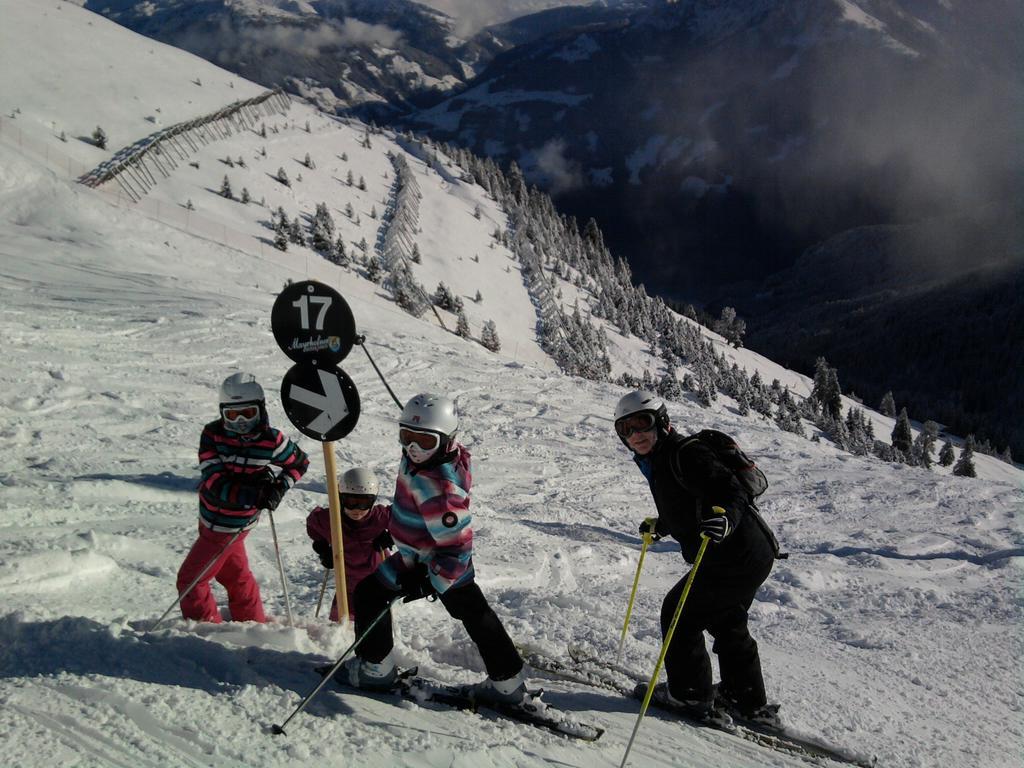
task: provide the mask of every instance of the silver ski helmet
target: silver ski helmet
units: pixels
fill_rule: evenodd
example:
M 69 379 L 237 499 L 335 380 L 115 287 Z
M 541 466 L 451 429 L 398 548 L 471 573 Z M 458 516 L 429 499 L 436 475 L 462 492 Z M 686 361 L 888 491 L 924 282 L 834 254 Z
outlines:
M 658 431 L 660 437 L 667 433 L 669 426 L 669 417 L 664 400 L 655 393 L 644 390 L 637 390 L 621 397 L 615 408 L 614 419 L 616 426 L 616 432 L 623 444 L 628 446 L 626 439 L 619 431 L 618 426 L 619 422 L 627 417 L 637 414 L 648 413 L 652 415 L 654 424 Z
M 459 418 L 457 414 L 454 401 L 445 396 L 429 393 L 424 393 L 415 396 L 408 401 L 400 414 L 399 425 L 418 431 L 434 432 L 445 440 L 449 440 L 457 433 L 459 425 Z
M 219 404 L 221 417 L 225 428 L 229 431 L 241 434 L 245 434 L 255 431 L 264 420 L 266 416 L 264 391 L 252 373 L 239 372 L 227 377 L 222 383 L 219 390 Z M 254 407 L 255 411 L 249 412 Z
M 358 467 L 348 470 L 339 477 L 339 493 L 352 495 L 377 496 L 379 491 L 379 484 L 374 474 L 367 468 Z

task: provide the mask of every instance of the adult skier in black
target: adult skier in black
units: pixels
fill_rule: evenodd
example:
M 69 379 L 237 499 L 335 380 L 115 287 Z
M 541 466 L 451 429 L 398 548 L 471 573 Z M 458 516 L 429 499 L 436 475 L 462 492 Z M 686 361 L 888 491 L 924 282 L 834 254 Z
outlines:
M 723 708 L 750 719 L 777 725 L 777 705 L 768 705 L 757 645 L 748 630 L 747 613 L 757 590 L 770 573 L 776 553 L 774 538 L 763 522 L 753 516 L 749 496 L 730 469 L 719 460 L 711 448 L 696 440 L 688 440 L 672 428 L 663 399 L 651 392 L 635 391 L 621 398 L 615 410 L 615 430 L 622 442 L 634 453 L 633 458 L 649 483 L 659 516 L 642 521 L 639 531 L 659 537 L 671 536 L 679 543 L 684 559 L 692 565 L 704 535 L 710 540 L 664 660 L 668 682 L 656 686 L 655 700 L 698 720 L 714 720 Z M 666 594 L 661 611 L 662 634 L 666 634 L 686 582 L 686 575 Z M 722 681 L 715 690 L 703 632 L 707 631 L 714 639 L 713 649 L 719 660 Z M 725 515 L 714 512 L 712 506 L 725 510 Z

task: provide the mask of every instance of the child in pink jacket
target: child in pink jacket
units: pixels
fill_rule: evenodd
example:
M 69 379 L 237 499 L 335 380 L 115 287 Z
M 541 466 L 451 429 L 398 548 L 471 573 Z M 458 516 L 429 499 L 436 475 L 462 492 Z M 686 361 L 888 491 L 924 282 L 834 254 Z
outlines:
M 339 480 L 339 489 L 346 584 L 350 620 L 354 617 L 354 592 L 360 582 L 375 571 L 384 560 L 388 549 L 393 545 L 388 529 L 391 518 L 391 506 L 375 504 L 379 487 L 372 472 L 364 468 L 354 468 L 343 474 Z M 330 514 L 328 507 L 315 507 L 307 518 L 307 532 L 312 541 L 312 546 L 324 568 L 333 569 L 333 553 L 331 541 Z M 330 614 L 330 621 L 339 621 L 338 601 L 335 595 Z

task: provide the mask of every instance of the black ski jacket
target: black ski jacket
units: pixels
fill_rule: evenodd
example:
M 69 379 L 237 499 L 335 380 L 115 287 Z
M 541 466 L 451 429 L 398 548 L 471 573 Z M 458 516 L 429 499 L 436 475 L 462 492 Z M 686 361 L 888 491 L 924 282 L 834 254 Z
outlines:
M 774 549 L 768 533 L 750 511 L 749 497 L 731 470 L 721 463 L 710 448 L 697 441 L 688 441 L 673 430 L 660 433 L 654 450 L 646 456 L 633 456 L 636 462 L 648 480 L 659 515 L 656 533 L 661 536 L 671 536 L 679 543 L 683 556 L 689 564 L 694 562 L 701 543 L 699 528 L 702 509 L 710 513 L 712 506 L 723 507 L 729 520 L 731 533 L 719 544 L 710 543 L 701 564 L 702 569 L 744 570 L 761 568 L 774 560 Z

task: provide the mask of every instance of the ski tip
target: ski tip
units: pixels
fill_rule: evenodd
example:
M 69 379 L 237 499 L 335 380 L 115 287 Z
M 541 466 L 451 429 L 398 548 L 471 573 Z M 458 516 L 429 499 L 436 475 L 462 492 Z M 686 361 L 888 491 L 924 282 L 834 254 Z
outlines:
M 287 735 L 286 732 L 282 726 L 276 724 L 272 724 L 271 729 L 271 733 L 274 735 Z

